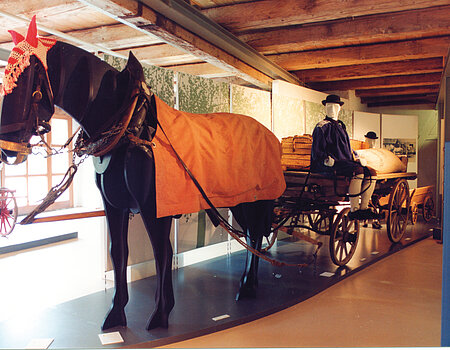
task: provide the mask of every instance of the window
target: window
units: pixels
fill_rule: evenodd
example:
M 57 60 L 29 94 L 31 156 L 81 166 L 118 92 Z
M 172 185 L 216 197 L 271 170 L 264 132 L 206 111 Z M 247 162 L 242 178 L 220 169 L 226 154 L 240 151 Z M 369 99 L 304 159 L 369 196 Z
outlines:
M 2 175 L 2 186 L 15 191 L 15 195 L 19 209 L 19 214 L 25 214 L 31 212 L 36 205 L 40 204 L 42 200 L 51 188 L 61 182 L 67 170 L 72 162 L 72 154 L 65 151 L 62 153 L 48 157 L 44 147 L 34 147 L 32 154 L 29 155 L 27 161 L 19 165 L 9 165 L 3 166 Z M 63 115 L 63 112 L 58 112 L 51 118 L 51 132 L 45 135 L 45 140 L 53 148 L 58 149 L 62 147 L 67 140 L 72 134 L 72 122 L 70 117 Z M 57 209 L 68 208 L 73 206 L 73 190 L 71 185 L 70 188 L 63 193 L 48 210 Z M 40 137 L 33 137 L 31 143 L 37 143 Z

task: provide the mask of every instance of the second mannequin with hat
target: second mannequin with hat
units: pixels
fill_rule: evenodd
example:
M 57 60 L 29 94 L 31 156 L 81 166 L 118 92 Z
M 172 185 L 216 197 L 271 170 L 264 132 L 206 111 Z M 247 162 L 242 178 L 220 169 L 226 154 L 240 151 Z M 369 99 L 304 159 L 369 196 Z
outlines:
M 311 153 L 311 171 L 331 176 L 335 175 L 350 177 L 349 193 L 351 209 L 349 216 L 350 219 L 374 219 L 379 216 L 369 208 L 369 202 L 375 188 L 376 181 L 370 178 L 376 174 L 371 170 L 365 176 L 364 167 L 366 164 L 364 159 L 359 159 L 351 147 L 345 124 L 337 118 L 343 103 L 338 95 L 329 95 L 322 102 L 326 110 L 326 117 L 315 126 L 313 133 L 313 139 Z
M 370 131 L 366 133 L 365 138 L 365 142 L 368 144 L 369 148 L 375 148 L 376 142 L 376 141 L 378 138 L 377 134 L 373 131 Z

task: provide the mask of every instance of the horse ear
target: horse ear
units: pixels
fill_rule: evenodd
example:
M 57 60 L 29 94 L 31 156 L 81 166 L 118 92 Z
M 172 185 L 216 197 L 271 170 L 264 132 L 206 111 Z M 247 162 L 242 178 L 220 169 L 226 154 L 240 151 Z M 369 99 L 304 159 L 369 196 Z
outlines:
M 22 35 L 17 32 L 13 30 L 9 30 L 7 31 L 11 34 L 14 44 L 17 45 L 17 44 L 25 39 Z
M 128 61 L 125 69 L 127 69 L 131 72 L 134 77 L 142 80 L 145 81 L 145 79 L 143 69 L 141 64 L 140 63 L 131 51 L 130 50 Z
M 29 26 L 26 39 L 27 42 L 34 47 L 37 47 L 38 45 L 37 30 L 36 19 L 36 15 L 34 15 L 31 20 Z

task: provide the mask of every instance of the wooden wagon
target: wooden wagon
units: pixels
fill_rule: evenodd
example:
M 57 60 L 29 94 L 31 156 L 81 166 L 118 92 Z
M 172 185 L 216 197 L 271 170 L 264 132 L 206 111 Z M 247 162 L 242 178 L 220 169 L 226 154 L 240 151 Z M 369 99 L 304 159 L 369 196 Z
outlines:
M 279 230 L 295 236 L 299 229 L 307 229 L 322 235 L 329 236 L 329 247 L 331 260 L 337 265 L 342 266 L 348 263 L 352 257 L 356 249 L 359 237 L 360 229 L 359 220 L 351 220 L 347 217 L 350 210 L 347 193 L 350 178 L 342 177 L 331 178 L 318 174 L 310 173 L 306 171 L 284 171 L 287 187 L 283 195 L 276 201 L 274 226 L 276 227 L 273 234 L 269 236 L 266 249 L 270 248 L 275 242 Z M 372 198 L 372 203 L 377 211 L 385 214 L 388 238 L 395 243 L 401 240 L 406 230 L 411 210 L 408 180 L 414 180 L 417 176 L 415 172 L 376 175 L 372 178 L 378 181 Z M 378 200 L 385 197 L 385 202 Z
M 419 210 L 423 211 L 422 212 L 422 216 L 425 222 L 429 222 L 432 218 L 434 213 L 434 203 L 433 198 L 434 186 L 424 186 L 410 190 L 411 204 L 411 223 L 415 225 L 418 219 Z
M 347 193 L 350 179 L 343 177 L 330 178 L 322 175 L 310 173 L 308 169 L 310 161 L 310 153 L 312 141 L 311 135 L 292 136 L 282 139 L 282 162 L 287 188 L 284 194 L 276 203 L 274 225 L 277 229 L 298 237 L 298 229 L 305 229 L 330 237 L 329 243 L 330 257 L 335 264 L 342 266 L 348 263 L 356 250 L 359 234 L 359 221 L 349 219 L 348 214 L 350 210 Z M 376 187 L 371 199 L 371 204 L 377 212 L 383 214 L 386 221 L 388 238 L 395 243 L 401 240 L 406 230 L 411 210 L 411 199 L 407 180 L 412 180 L 417 177 L 416 173 L 406 172 L 396 172 L 394 173 L 380 174 L 372 178 L 376 181 Z M 351 140 L 351 145 L 354 150 L 369 148 L 363 141 Z M 267 250 L 276 240 L 277 232 L 268 237 Z

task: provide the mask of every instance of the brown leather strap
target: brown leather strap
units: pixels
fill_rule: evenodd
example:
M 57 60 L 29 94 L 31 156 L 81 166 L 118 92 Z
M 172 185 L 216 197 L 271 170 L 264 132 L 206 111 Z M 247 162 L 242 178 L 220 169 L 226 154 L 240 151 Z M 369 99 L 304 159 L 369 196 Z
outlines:
M 131 103 L 125 111 L 122 119 L 119 123 L 121 129 L 111 139 L 105 147 L 98 151 L 92 154 L 97 157 L 102 156 L 110 152 L 117 144 L 124 134 L 130 122 L 138 100 L 139 94 L 136 94 L 133 99 Z

